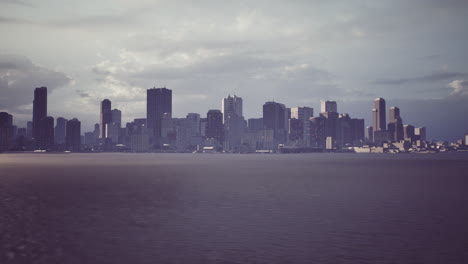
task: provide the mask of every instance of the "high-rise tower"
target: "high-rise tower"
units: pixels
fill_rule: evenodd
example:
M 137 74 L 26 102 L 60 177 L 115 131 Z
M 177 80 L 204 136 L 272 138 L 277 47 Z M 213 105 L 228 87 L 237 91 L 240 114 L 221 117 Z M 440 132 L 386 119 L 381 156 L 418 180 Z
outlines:
M 107 124 L 108 124 L 112 123 L 112 119 L 111 102 L 109 99 L 105 99 L 101 102 L 100 111 L 100 133 L 99 138 L 106 138 L 107 132 Z
M 374 101 L 373 118 L 373 126 L 374 132 L 377 131 L 385 131 L 386 129 L 386 107 L 385 100 L 382 98 L 378 98 L 374 100 Z
M 161 133 L 161 121 L 164 114 L 165 113 L 172 115 L 172 90 L 165 88 L 152 88 L 147 90 L 147 128 L 153 131 L 153 135 L 158 138 L 160 137 Z
M 266 102 L 263 106 L 263 124 L 265 129 L 269 129 L 273 130 L 274 138 L 277 143 L 285 143 L 286 139 L 287 118 L 287 114 L 285 105 L 280 103 L 274 102 Z
M 33 110 L 33 122 L 32 137 L 36 139 L 36 142 L 39 136 L 41 128 L 41 120 L 46 117 L 47 117 L 47 88 L 45 87 L 40 87 L 35 89 L 34 93 Z

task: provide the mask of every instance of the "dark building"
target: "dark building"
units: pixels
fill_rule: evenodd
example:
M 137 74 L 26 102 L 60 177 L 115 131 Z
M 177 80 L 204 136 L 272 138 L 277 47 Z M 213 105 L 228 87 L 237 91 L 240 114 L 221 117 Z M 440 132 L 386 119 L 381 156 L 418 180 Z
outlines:
M 219 110 L 209 110 L 207 114 L 207 120 L 205 134 L 206 138 L 211 139 L 215 139 L 221 144 L 223 143 L 224 139 L 224 133 L 223 116 L 222 112 Z
M 372 110 L 373 114 L 373 126 L 374 132 L 377 131 L 385 131 L 386 129 L 386 107 L 385 100 L 382 98 L 378 98 L 374 100 L 374 109 Z
M 388 129 L 392 135 L 392 140 L 399 142 L 400 141 L 404 139 L 403 123 L 400 114 L 400 109 L 397 107 L 391 107 L 389 110 L 389 120 Z
M 266 102 L 263 106 L 263 123 L 264 129 L 268 129 L 273 130 L 273 136 L 276 143 L 281 144 L 286 142 L 287 130 L 287 111 L 285 105 L 280 103 L 272 102 Z
M 368 138 L 366 138 L 368 142 L 372 142 L 374 141 L 373 138 L 373 128 L 372 126 L 368 126 L 366 129 L 366 137 Z
M 63 144 L 65 143 L 66 127 L 67 120 L 66 119 L 62 117 L 58 117 L 56 120 L 55 133 L 55 144 Z
M 68 121 L 66 125 L 66 145 L 68 150 L 75 152 L 80 152 L 81 150 L 81 123 L 77 118 L 73 118 L 73 119 Z
M 85 132 L 84 137 L 84 145 L 85 143 L 88 147 L 92 147 L 95 144 L 96 140 L 94 133 L 95 132 Z
M 343 147 L 347 146 L 352 145 L 353 141 L 352 128 L 351 119 L 349 115 L 347 114 L 341 114 L 338 119 L 337 125 L 336 138 L 336 143 L 339 147 Z
M 353 142 L 358 141 L 363 142 L 365 139 L 365 120 L 363 119 L 354 118 L 352 119 L 351 120 L 351 125 Z
M 415 140 L 415 127 L 411 125 L 405 125 L 403 126 L 404 134 L 404 140 L 411 141 L 409 142 L 414 142 Z
M 109 99 L 105 99 L 101 102 L 100 113 L 100 133 L 99 138 L 106 138 L 107 136 L 107 124 L 108 124 L 112 123 L 112 119 L 111 102 Z
M 13 116 L 9 114 L 6 112 L 0 112 L 0 152 L 3 152 L 7 151 L 11 148 L 13 140 L 12 127 L 13 129 Z
M 52 149 L 54 146 L 54 118 L 50 116 L 41 119 L 39 126 L 40 126 L 39 135 L 37 138 L 37 148 L 40 149 L 45 150 Z
M 27 124 L 26 130 L 27 129 L 26 137 L 30 139 L 32 138 L 33 124 L 33 122 L 32 121 L 28 121 Z
M 334 146 L 337 141 L 339 134 L 339 114 L 336 112 L 321 112 L 320 115 L 321 117 L 325 118 L 325 129 L 324 131 L 325 135 L 325 139 L 330 136 L 332 144 Z
M 303 120 L 298 119 L 294 118 L 290 118 L 288 123 L 289 139 L 289 140 L 293 142 L 295 141 L 302 140 L 304 137 L 304 124 Z
M 263 129 L 263 118 L 251 118 L 249 119 L 248 120 L 248 131 L 254 133 L 258 131 Z
M 155 137 L 157 143 L 161 135 L 161 123 L 164 113 L 169 113 L 172 117 L 172 90 L 165 88 L 152 88 L 147 90 L 147 123 L 146 127 L 150 130 Z
M 310 143 L 311 147 L 324 149 L 326 145 L 326 140 L 327 120 L 324 116 L 320 116 L 318 117 L 314 117 L 310 118 Z
M 382 146 L 383 143 L 385 143 L 393 141 L 393 135 L 390 131 L 384 130 L 380 130 L 378 131 L 374 131 L 373 136 L 374 144 L 375 142 L 376 146 Z
M 41 128 L 41 120 L 46 117 L 47 117 L 47 88 L 45 87 L 39 87 L 41 88 L 36 88 L 34 92 L 33 109 L 33 118 L 32 137 L 36 139 L 36 146 L 37 144 L 37 139 L 39 136 Z

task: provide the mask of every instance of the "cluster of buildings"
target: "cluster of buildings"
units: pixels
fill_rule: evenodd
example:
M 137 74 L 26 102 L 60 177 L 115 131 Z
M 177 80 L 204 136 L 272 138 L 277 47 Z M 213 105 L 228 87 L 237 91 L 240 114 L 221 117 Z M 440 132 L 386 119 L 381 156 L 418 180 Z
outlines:
M 314 115 L 314 109 L 308 106 L 287 108 L 284 104 L 272 101 L 264 103 L 262 117 L 246 119 L 243 114 L 243 102 L 241 97 L 231 96 L 222 99 L 221 108 L 209 110 L 204 117 L 197 113 L 189 113 L 183 118 L 172 117 L 172 90 L 165 88 L 155 88 L 147 89 L 146 117 L 138 118 L 123 125 L 121 109 L 112 109 L 112 102 L 105 98 L 100 105 L 100 122 L 94 125 L 94 131 L 87 132 L 82 135 L 81 123 L 77 118 L 67 119 L 60 117 L 55 119 L 47 114 L 47 87 L 41 87 L 34 90 L 33 112 L 32 121 L 27 123 L 27 128 L 18 128 L 13 125 L 13 116 L 5 112 L 0 112 L 0 152 L 11 151 L 25 151 L 117 152 L 204 152 L 265 153 L 276 152 L 285 153 L 333 151 L 342 152 L 397 152 L 466 149 L 467 136 L 457 144 L 434 142 L 426 142 L 426 128 L 404 125 L 398 107 L 389 107 L 389 122 L 386 121 L 387 113 L 385 99 L 376 98 L 372 112 L 372 125 L 366 128 L 364 119 L 353 118 L 346 114 L 339 114 L 336 101 L 322 101 L 319 115 Z

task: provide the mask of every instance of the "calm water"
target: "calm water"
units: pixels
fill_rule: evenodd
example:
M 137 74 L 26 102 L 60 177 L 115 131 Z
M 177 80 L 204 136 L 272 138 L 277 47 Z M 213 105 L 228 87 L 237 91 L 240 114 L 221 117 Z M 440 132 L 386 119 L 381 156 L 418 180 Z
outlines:
M 226 263 L 468 263 L 468 154 L 418 155 L 315 154 L 305 155 L 99 154 L 0 154 L 0 263 Z

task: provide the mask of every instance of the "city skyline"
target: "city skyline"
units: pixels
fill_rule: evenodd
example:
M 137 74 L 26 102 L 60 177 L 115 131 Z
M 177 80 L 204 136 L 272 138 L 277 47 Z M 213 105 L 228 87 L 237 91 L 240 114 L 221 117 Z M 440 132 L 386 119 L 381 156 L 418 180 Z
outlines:
M 178 96 L 173 102 L 174 116 L 182 116 L 190 112 L 202 113 L 218 106 L 218 99 L 234 93 L 244 96 L 244 115 L 250 117 L 260 117 L 261 106 L 265 101 L 276 100 L 289 106 L 308 106 L 318 110 L 320 100 L 336 100 L 344 113 L 365 118 L 368 125 L 373 116 L 368 111 L 368 102 L 379 96 L 406 111 L 405 122 L 427 127 L 430 138 L 454 140 L 468 129 L 468 117 L 462 113 L 468 112 L 468 62 L 466 49 L 468 42 L 464 26 L 468 11 L 468 2 L 456 0 L 442 3 L 435 1 L 361 1 L 358 5 L 345 1 L 297 1 L 290 3 L 275 1 L 240 1 L 224 4 L 214 1 L 205 1 L 195 4 L 185 1 L 116 1 L 110 8 L 103 3 L 81 1 L 72 5 L 62 6 L 50 1 L 22 1 L 0 1 L 0 32 L 2 36 L 2 49 L 0 55 L 0 110 L 12 113 L 20 126 L 25 126 L 32 108 L 31 87 L 45 86 L 49 87 L 49 100 L 55 103 L 48 108 L 51 116 L 78 117 L 86 130 L 91 130 L 94 123 L 96 105 L 106 97 L 114 103 L 114 107 L 123 111 L 124 123 L 132 120 L 128 117 L 145 116 L 145 94 L 148 87 L 170 86 Z
M 416 130 L 423 127 L 425 140 L 448 140 L 446 139 L 431 139 L 427 137 L 426 126 L 403 125 L 403 121 L 400 115 L 400 108 L 395 106 L 387 107 L 385 99 L 379 97 L 374 100 L 374 105 L 371 110 L 372 116 L 371 122 L 363 119 L 364 130 L 371 129 L 373 136 L 366 132 L 366 136 L 373 141 L 375 137 L 375 132 L 384 131 L 383 138 L 398 141 L 406 139 L 403 129 L 409 126 Z M 156 134 L 161 133 L 163 116 L 167 114 L 169 118 L 180 118 L 172 116 L 172 90 L 165 87 L 159 88 L 154 87 L 146 89 L 146 117 L 126 117 L 127 123 L 144 118 L 146 126 Z M 39 141 L 45 140 L 53 143 L 65 143 L 65 136 L 64 127 L 69 120 L 80 120 L 76 117 L 68 119 L 58 116 L 55 123 L 53 116 L 47 115 L 48 103 L 48 92 L 47 87 L 42 86 L 34 89 L 34 98 L 33 102 L 35 106 L 32 113 L 32 120 L 26 122 L 32 124 L 31 134 L 34 139 L 35 124 L 42 125 L 38 121 L 34 122 L 36 115 L 39 121 L 44 119 L 48 122 L 52 135 L 48 139 L 44 139 L 42 135 L 38 135 Z M 100 103 L 100 109 L 99 122 L 93 125 L 95 131 L 99 127 L 98 138 L 115 138 L 121 132 L 108 132 L 109 127 L 120 130 L 123 124 L 122 111 L 111 107 L 112 101 L 104 98 Z M 257 117 L 244 117 L 242 113 L 243 105 L 243 97 L 229 95 L 222 99 L 220 107 L 206 110 L 208 115 L 212 111 L 219 111 L 222 116 L 222 122 L 225 132 L 229 131 L 229 123 L 225 119 L 234 115 L 240 117 L 246 124 L 246 129 L 250 129 L 247 122 Z M 294 119 L 305 120 L 314 117 L 314 108 L 307 106 L 287 106 L 274 100 L 265 102 L 263 106 L 262 123 L 266 128 L 276 130 L 276 126 L 264 121 L 266 105 L 278 105 L 284 108 L 283 113 Z M 338 116 L 344 115 L 349 116 L 348 112 L 339 112 L 336 101 L 320 100 L 319 116 L 324 116 L 328 119 L 330 114 Z M 83 129 L 82 136 L 86 133 L 91 133 L 91 129 L 81 127 L 81 120 L 79 126 Z M 286 137 L 289 130 L 287 121 L 284 125 L 285 133 L 282 137 Z M 195 114 L 200 116 L 200 113 L 186 113 L 186 119 Z M 24 129 L 17 122 L 13 121 L 12 125 Z M 242 130 L 239 125 L 235 125 L 237 130 Z M 460 136 L 456 140 L 464 137 L 468 132 Z M 305 133 L 310 133 L 303 127 Z M 303 111 L 307 111 L 306 118 Z M 380 127 L 376 129 L 376 124 Z
M 64 118 L 47 115 L 48 104 L 47 87 L 34 88 L 34 111 L 27 127 L 19 127 L 15 124 L 13 115 L 1 111 L 0 133 L 1 153 L 9 150 L 18 151 L 128 152 L 216 152 L 243 153 L 266 152 L 270 153 L 321 152 L 394 152 L 443 152 L 453 150 L 464 150 L 467 143 L 459 137 L 456 142 L 438 141 L 427 138 L 427 128 L 404 123 L 399 107 L 392 106 L 388 108 L 388 124 L 386 100 L 380 97 L 374 100 L 374 106 L 371 110 L 373 118 L 371 125 L 366 128 L 364 119 L 340 112 L 336 101 L 321 101 L 320 113 L 314 117 L 314 109 L 306 106 L 288 107 L 280 102 L 268 101 L 263 103 L 262 118 L 244 118 L 243 113 L 243 97 L 229 95 L 221 100 L 221 109 L 209 109 L 204 119 L 197 113 L 188 113 L 182 118 L 172 116 L 172 90 L 167 88 L 147 88 L 147 109 L 145 118 L 133 118 L 133 122 L 122 123 L 122 110 L 112 108 L 112 102 L 108 99 L 101 100 L 99 114 L 100 122 L 95 124 L 93 132 L 82 130 L 81 121 L 76 118 L 68 120 Z

